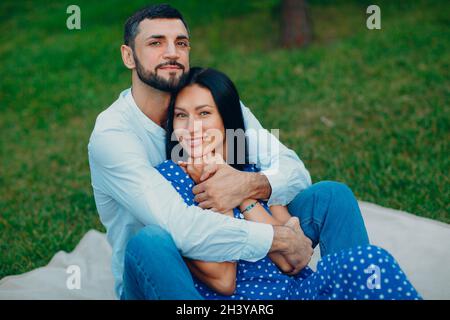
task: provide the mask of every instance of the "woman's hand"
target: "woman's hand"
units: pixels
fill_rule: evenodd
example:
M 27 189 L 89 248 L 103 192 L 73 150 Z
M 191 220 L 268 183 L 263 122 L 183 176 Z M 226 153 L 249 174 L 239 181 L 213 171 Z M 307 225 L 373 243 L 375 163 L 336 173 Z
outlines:
M 188 158 L 188 162 L 179 161 L 178 163 L 181 167 L 194 181 L 197 184 L 209 178 L 208 172 L 212 166 L 219 166 L 225 162 L 222 156 L 218 154 L 213 155 L 211 153 L 204 155 L 200 158 Z
M 197 162 L 195 163 L 189 160 L 188 161 L 188 162 L 179 161 L 178 163 L 183 170 L 191 177 L 196 184 L 200 183 L 200 178 L 203 172 L 204 165 L 203 162 Z

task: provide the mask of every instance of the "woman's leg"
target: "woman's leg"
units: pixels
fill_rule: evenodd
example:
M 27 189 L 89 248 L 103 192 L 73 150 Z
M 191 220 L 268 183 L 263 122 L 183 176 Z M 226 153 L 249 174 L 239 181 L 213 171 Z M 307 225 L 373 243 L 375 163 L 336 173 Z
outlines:
M 149 225 L 140 230 L 137 235 L 130 239 L 126 248 L 123 281 L 123 288 L 122 299 L 174 300 L 183 299 L 191 300 L 204 298 L 195 289 L 192 277 L 177 248 L 170 234 L 158 226 L 154 225 Z
M 360 246 L 355 248 L 343 250 L 341 252 L 332 254 L 322 258 L 319 262 L 317 267 L 317 271 L 313 276 L 315 281 L 316 295 L 311 298 L 315 299 L 378 300 L 389 300 L 393 299 L 398 300 L 407 300 L 422 299 L 420 295 L 409 281 L 394 258 L 384 249 L 374 246 Z
M 288 209 L 291 215 L 299 217 L 302 229 L 306 236 L 312 240 L 314 248 L 319 243 L 322 256 L 360 245 L 368 245 L 369 241 L 364 222 L 357 201 L 352 192 L 345 184 L 331 181 L 323 181 L 314 184 L 297 195 L 292 202 L 288 205 Z

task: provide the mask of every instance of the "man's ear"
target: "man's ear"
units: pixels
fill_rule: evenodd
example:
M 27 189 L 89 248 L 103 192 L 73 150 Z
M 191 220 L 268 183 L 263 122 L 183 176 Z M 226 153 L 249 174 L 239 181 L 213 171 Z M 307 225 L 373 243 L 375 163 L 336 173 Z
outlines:
M 121 45 L 121 53 L 123 62 L 125 66 L 129 69 L 134 69 L 135 67 L 135 63 L 132 48 L 126 45 Z

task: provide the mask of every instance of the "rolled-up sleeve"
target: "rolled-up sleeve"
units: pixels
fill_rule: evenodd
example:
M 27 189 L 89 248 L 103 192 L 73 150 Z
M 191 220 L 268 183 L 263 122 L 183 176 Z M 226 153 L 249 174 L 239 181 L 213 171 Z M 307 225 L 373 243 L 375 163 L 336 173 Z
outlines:
M 224 261 L 241 260 L 256 261 L 266 256 L 271 246 L 273 238 L 273 226 L 236 219 L 208 210 L 204 210 L 195 206 L 187 206 L 181 197 L 166 179 L 159 174 L 157 170 L 150 165 L 144 149 L 138 137 L 131 132 L 112 130 L 107 130 L 92 135 L 88 146 L 89 158 L 93 186 L 108 194 L 144 225 L 157 224 L 169 232 L 182 255 L 194 259 L 209 261 Z
M 292 201 L 297 194 L 311 185 L 312 181 L 309 173 L 304 164 L 294 151 L 283 145 L 276 136 L 264 128 L 248 108 L 241 103 L 248 142 L 249 156 L 249 160 L 259 166 L 262 174 L 265 174 L 271 186 L 272 192 L 267 205 L 286 205 Z

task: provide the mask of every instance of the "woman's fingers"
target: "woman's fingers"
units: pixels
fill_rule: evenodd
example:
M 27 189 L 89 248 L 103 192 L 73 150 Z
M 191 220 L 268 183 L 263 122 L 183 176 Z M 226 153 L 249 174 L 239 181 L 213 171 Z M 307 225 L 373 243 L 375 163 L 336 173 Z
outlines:
M 218 169 L 218 165 L 214 163 L 210 163 L 212 164 L 207 164 L 203 169 L 202 176 L 201 174 L 200 181 L 203 181 L 207 179 L 215 173 Z
M 181 168 L 186 174 L 188 173 L 187 168 L 187 163 L 182 161 L 178 161 L 178 164 Z

